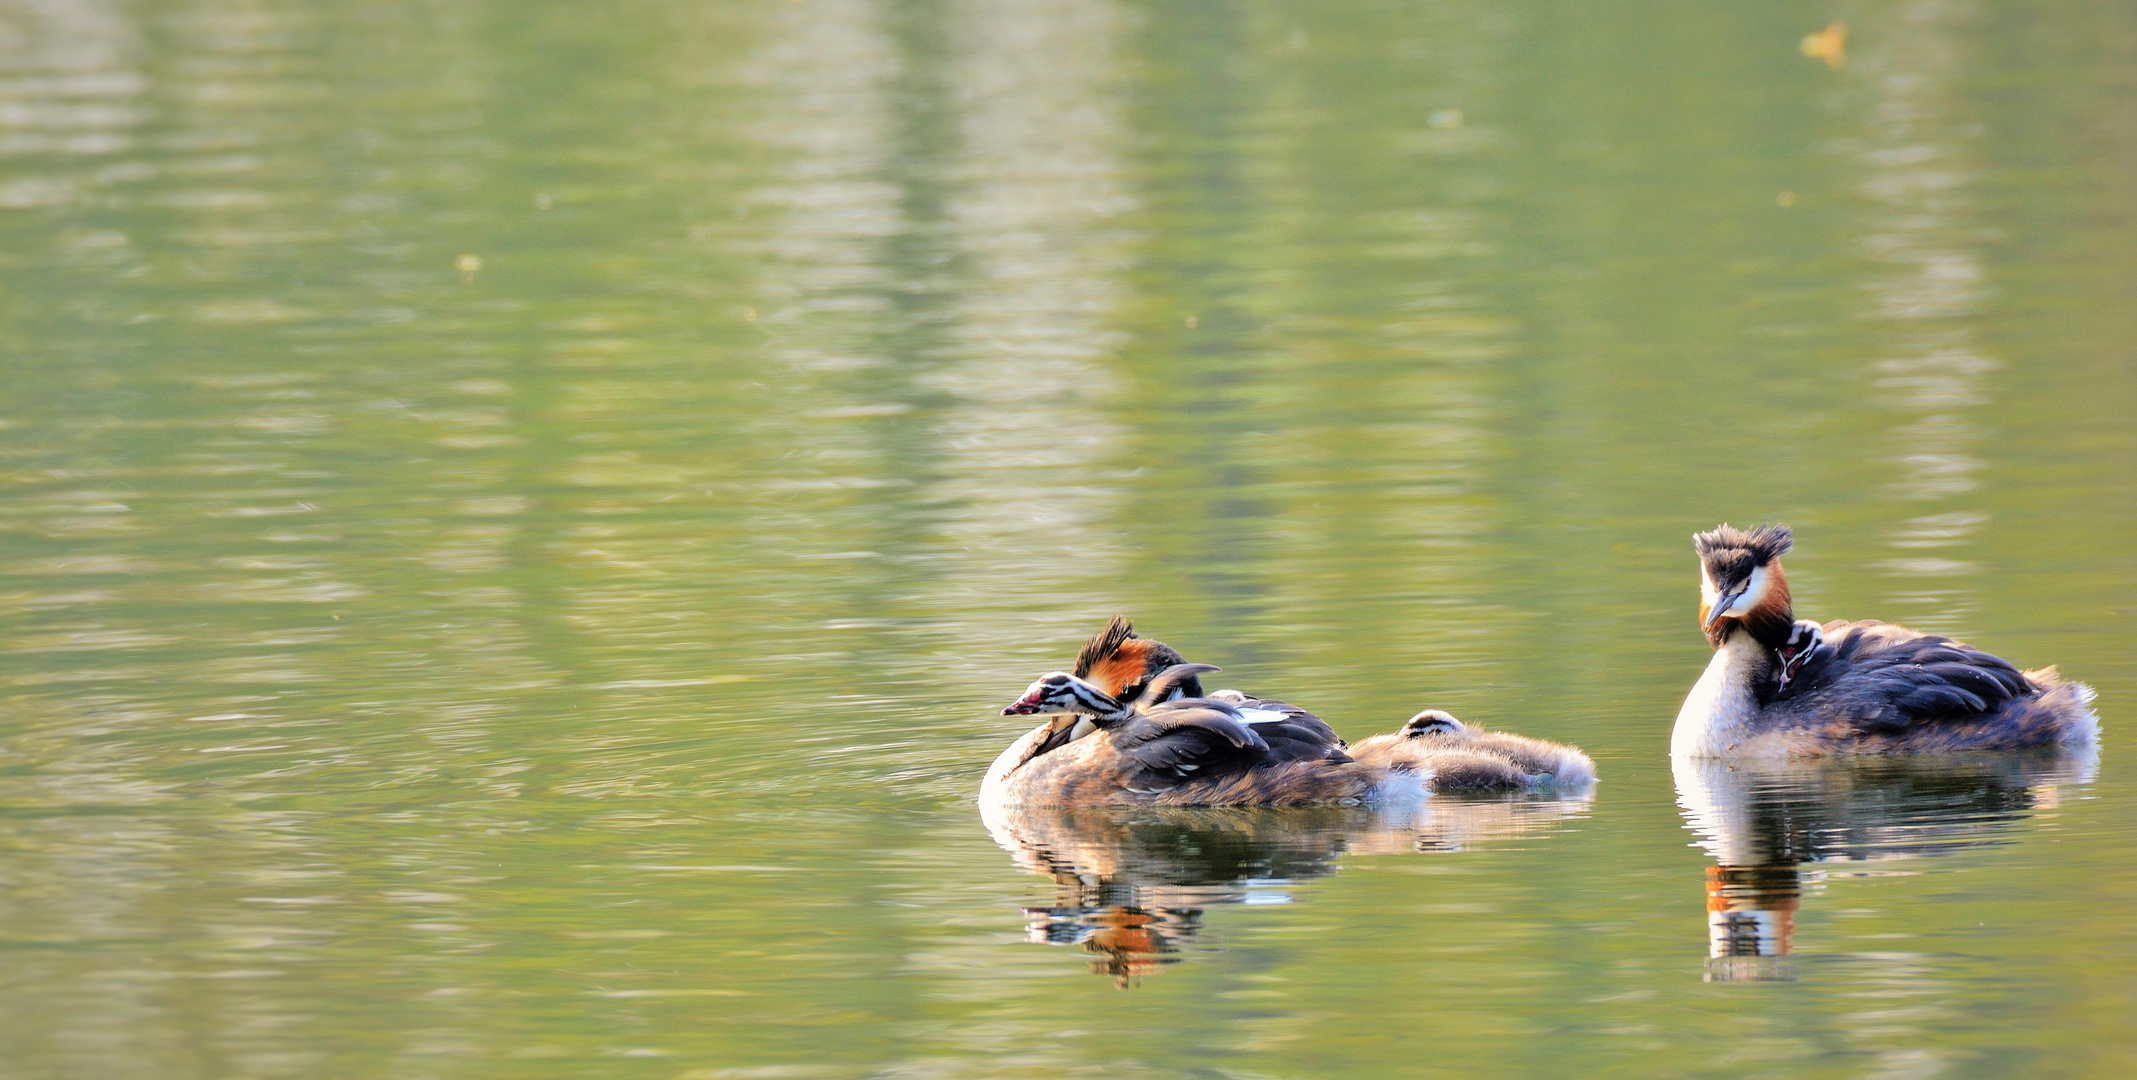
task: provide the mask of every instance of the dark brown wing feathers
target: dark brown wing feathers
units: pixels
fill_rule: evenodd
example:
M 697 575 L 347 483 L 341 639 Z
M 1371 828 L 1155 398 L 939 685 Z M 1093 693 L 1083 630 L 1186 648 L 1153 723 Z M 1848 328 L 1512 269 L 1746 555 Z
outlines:
M 1227 705 L 1200 699 L 1184 699 L 1161 705 L 1131 719 L 1111 732 L 1113 743 L 1131 774 L 1127 785 L 1133 790 L 1151 791 L 1164 789 L 1194 778 L 1199 771 L 1214 775 L 1249 770 L 1271 762 L 1268 744 Z
M 2037 695 L 2039 690 L 2009 661 L 1946 637 L 1926 635 L 1875 621 L 1829 623 L 1825 628 L 1831 654 L 1803 671 L 1803 685 L 1790 695 L 1806 707 L 1853 718 L 1866 733 L 1891 734 L 1925 724 L 1967 720 L 2000 711 L 2013 702 Z

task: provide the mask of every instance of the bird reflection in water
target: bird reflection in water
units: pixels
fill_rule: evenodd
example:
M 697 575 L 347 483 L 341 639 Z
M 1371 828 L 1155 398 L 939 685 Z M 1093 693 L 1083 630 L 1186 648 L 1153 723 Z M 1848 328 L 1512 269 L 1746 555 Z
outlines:
M 1802 761 L 1734 762 L 1677 758 L 1673 764 L 1679 804 L 1689 828 L 1716 864 L 1706 869 L 1708 948 L 1705 981 L 1788 980 L 1796 977 L 1792 959 L 1795 914 L 1807 887 L 1813 892 L 1825 881 L 1824 864 L 1912 859 L 2013 841 L 2010 828 L 2038 810 L 2054 807 L 2064 786 L 2089 782 L 2097 755 L 2087 751 Z
M 1576 795 L 1479 798 L 1437 796 L 1401 810 L 1336 807 L 1280 809 L 988 807 L 982 817 L 994 838 L 1025 869 L 1054 880 L 1052 904 L 1024 908 L 1028 937 L 1035 943 L 1081 947 L 1091 954 L 1091 970 L 1126 988 L 1179 958 L 1200 938 L 1205 910 L 1216 905 L 1288 904 L 1290 884 L 1333 874 L 1344 856 L 1458 852 L 1499 838 L 1543 832 L 1588 813 L 1593 789 Z

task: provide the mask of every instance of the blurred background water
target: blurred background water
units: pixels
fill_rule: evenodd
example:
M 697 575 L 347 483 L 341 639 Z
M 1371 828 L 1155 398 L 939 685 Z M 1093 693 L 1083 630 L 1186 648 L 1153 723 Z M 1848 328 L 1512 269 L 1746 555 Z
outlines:
M 2121 740 L 2137 666 L 2137 9 L 2107 0 L 1696 4 L 857 0 L 526 2 L 0 0 L 0 1072 L 10 1076 L 1410 1076 L 1421 1072 L 1926 1076 L 2119 1074 L 2137 1066 L 2137 842 Z M 1240 686 L 1314 707 L 1354 740 L 1426 707 L 1587 747 L 1605 780 L 1588 802 L 1435 804 L 1414 821 L 1363 814 L 980 819 L 971 801 L 986 762 L 1024 726 L 996 710 L 1118 611 Z M 1722 520 L 1792 523 L 1799 614 L 1901 620 L 2094 684 L 2109 739 L 2098 761 L 1980 762 L 1672 778 L 1666 731 L 1704 657 L 1688 534 Z

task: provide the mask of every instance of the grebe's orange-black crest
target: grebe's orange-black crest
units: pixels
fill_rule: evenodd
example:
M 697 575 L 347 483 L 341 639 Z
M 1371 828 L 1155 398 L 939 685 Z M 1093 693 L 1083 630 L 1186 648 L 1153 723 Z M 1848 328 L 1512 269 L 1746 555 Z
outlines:
M 1140 638 L 1125 615 L 1115 615 L 1101 632 L 1088 641 L 1080 650 L 1073 673 L 1124 702 L 1132 701 L 1143 693 L 1150 680 L 1166 669 L 1185 662 L 1185 658 L 1164 643 Z M 1186 696 L 1199 697 L 1204 692 L 1199 680 L 1190 677 L 1179 686 Z
M 1125 615 L 1114 615 L 1103 630 L 1088 641 L 1079 652 L 1073 673 L 1080 678 L 1090 679 L 1092 671 L 1102 662 L 1114 656 L 1127 642 L 1138 639 L 1131 622 Z

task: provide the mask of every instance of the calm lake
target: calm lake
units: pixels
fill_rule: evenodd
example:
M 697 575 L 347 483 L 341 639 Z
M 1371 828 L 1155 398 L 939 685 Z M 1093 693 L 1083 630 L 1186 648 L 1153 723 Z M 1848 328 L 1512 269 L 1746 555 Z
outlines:
M 2137 7 L 2118 1 L 1220 3 L 1159 0 L 529 0 L 0 0 L 0 1075 L 12 1077 L 1404 1077 L 1420 1075 L 2103 1076 L 2137 1074 L 2137 763 L 2125 751 L 2137 680 Z M 1426 708 L 1587 748 L 1603 779 L 1587 798 L 1435 799 L 1416 812 L 1044 814 L 984 822 L 973 799 L 986 764 L 1030 723 L 998 711 L 1118 612 L 1243 689 L 1310 707 L 1355 741 Z M 2093 685 L 2106 736 L 2098 754 L 1672 772 L 1668 728 L 1705 659 L 1690 533 L 1722 521 L 1790 523 L 1798 615 L 1903 621 Z

